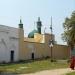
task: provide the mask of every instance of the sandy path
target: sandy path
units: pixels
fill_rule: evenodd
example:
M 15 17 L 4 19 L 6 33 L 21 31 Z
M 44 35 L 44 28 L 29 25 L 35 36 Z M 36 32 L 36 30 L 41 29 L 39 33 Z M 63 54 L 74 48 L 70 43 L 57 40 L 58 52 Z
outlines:
M 61 69 L 49 70 L 42 71 L 34 73 L 28 74 L 20 74 L 23 75 L 60 75 L 71 72 L 75 71 L 75 70 L 71 70 L 70 68 L 64 68 L 66 69 Z

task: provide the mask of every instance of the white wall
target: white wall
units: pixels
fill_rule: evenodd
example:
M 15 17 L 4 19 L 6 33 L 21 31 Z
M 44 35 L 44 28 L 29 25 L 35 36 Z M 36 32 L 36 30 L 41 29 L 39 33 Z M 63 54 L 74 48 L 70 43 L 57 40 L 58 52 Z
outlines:
M 18 49 L 19 51 L 18 47 L 19 43 L 18 45 L 19 41 L 18 43 L 18 29 L 16 28 L 14 28 L 6 26 L 0 25 L 0 62 L 10 62 L 10 54 L 11 50 L 14 50 L 14 61 L 18 61 L 19 60 L 18 55 L 19 54 Z

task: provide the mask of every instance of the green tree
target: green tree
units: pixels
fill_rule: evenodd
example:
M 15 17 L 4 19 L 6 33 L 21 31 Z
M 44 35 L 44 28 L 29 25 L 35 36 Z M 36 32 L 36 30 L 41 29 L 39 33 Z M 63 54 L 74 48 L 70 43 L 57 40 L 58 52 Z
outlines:
M 67 44 L 71 46 L 72 48 L 74 46 L 75 42 L 75 10 L 69 18 L 68 17 L 66 18 L 64 24 L 63 22 L 64 33 L 62 35 L 62 39 L 67 42 Z

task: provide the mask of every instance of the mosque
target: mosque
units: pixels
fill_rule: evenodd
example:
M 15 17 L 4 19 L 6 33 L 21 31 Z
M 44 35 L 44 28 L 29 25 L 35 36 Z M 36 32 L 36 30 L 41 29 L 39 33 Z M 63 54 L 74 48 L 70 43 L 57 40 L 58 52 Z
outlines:
M 67 45 L 63 45 L 57 44 L 55 38 L 54 34 L 50 34 L 48 33 L 42 34 L 41 31 L 42 23 L 40 19 L 39 17 L 37 23 L 36 21 L 37 25 L 37 29 L 35 31 L 35 29 L 28 34 L 28 37 L 24 37 L 24 31 L 23 24 L 20 18 L 20 24 L 18 26 L 20 27 L 16 28 L 2 25 L 0 25 L 0 62 L 16 62 L 22 60 L 27 60 L 34 59 L 45 58 L 50 57 L 56 59 L 65 59 L 70 57 L 70 51 L 68 46 Z

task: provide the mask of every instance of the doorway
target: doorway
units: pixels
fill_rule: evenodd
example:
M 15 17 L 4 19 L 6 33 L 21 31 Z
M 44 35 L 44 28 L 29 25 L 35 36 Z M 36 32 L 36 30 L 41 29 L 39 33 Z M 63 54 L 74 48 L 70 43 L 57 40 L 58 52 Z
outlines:
M 32 60 L 34 60 L 34 53 L 32 53 L 31 56 Z
M 13 62 L 14 60 L 14 51 L 11 51 L 10 56 L 10 61 Z

